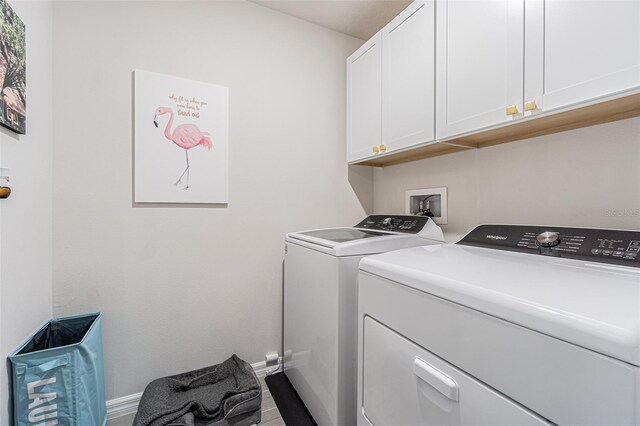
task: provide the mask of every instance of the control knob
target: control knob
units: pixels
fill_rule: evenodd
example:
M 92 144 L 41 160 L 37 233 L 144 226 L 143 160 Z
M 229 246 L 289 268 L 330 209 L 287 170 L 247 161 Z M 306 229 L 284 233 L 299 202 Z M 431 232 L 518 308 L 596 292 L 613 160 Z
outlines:
M 546 231 L 539 234 L 536 238 L 537 244 L 541 247 L 552 247 L 556 246 L 560 243 L 559 234 L 558 232 Z

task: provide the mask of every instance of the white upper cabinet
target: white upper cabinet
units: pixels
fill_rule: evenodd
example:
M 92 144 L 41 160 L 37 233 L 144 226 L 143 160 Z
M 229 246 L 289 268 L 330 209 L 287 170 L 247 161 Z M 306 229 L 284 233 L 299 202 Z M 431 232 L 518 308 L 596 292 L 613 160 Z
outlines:
M 371 156 L 377 152 L 381 143 L 382 101 L 382 38 L 380 32 L 362 46 L 347 59 L 347 161 L 351 162 Z
M 382 151 L 394 151 L 418 144 L 435 140 L 435 0 L 428 1 L 416 1 L 403 11 L 382 30 L 382 52 L 383 128 Z
M 640 0 L 584 0 L 578 1 L 556 0 L 526 0 L 525 65 L 525 102 L 532 107 L 534 101 L 539 111 L 544 112 L 613 94 L 640 86 Z
M 447 153 L 464 147 L 477 148 L 559 131 L 640 115 L 640 0 L 416 0 L 347 59 L 348 161 L 378 166 Z
M 522 118 L 523 96 L 524 52 L 524 0 L 437 0 L 436 13 L 437 39 L 436 98 L 436 139 L 442 139 Z
M 352 162 L 395 151 L 434 140 L 435 136 L 435 0 L 420 0 L 412 3 L 378 33 L 347 59 L 347 103 L 348 161 Z

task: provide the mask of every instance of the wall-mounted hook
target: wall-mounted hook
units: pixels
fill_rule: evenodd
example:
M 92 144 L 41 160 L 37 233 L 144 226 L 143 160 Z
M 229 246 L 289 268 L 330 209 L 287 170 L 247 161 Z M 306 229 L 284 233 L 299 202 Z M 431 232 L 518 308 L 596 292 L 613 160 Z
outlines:
M 11 193 L 11 189 L 9 186 L 10 179 L 9 172 L 10 170 L 7 168 L 0 168 L 0 199 L 4 199 L 9 197 Z

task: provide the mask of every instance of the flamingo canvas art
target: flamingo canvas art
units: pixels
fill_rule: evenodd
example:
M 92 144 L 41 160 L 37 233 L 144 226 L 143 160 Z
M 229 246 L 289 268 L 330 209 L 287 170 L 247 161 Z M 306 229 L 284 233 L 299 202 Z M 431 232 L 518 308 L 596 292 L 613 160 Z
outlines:
M 185 190 L 189 189 L 189 167 L 189 150 L 200 145 L 210 150 L 212 147 L 212 143 L 208 133 L 201 131 L 195 124 L 183 124 L 176 127 L 172 133 L 171 129 L 174 119 L 174 114 L 172 109 L 167 107 L 160 107 L 156 109 L 153 120 L 154 125 L 158 128 L 158 117 L 165 114 L 169 114 L 169 119 L 164 130 L 164 134 L 165 138 L 172 142 L 185 151 L 186 163 L 186 167 L 178 179 L 173 185 L 176 186 L 181 183 L 186 173 L 186 185 L 182 188 Z
M 134 138 L 134 201 L 138 203 L 203 203 L 226 204 L 228 200 L 228 91 L 226 87 L 146 71 L 136 70 L 134 74 L 135 133 Z

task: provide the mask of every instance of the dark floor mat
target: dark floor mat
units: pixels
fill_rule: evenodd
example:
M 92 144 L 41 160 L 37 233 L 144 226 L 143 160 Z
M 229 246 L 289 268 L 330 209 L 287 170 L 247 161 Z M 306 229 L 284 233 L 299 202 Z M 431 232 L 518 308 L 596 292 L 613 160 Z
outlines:
M 266 376 L 265 381 L 280 413 L 284 422 L 288 426 L 316 426 L 315 422 L 302 401 L 289 381 L 283 371 L 272 375 Z

